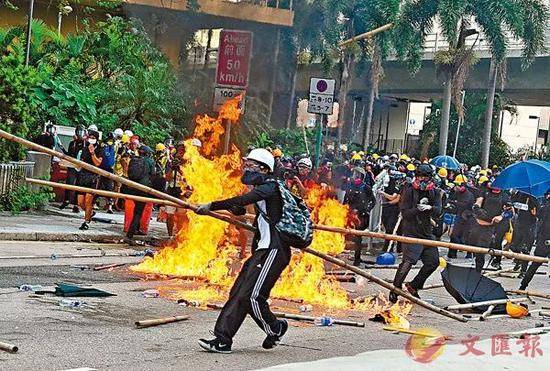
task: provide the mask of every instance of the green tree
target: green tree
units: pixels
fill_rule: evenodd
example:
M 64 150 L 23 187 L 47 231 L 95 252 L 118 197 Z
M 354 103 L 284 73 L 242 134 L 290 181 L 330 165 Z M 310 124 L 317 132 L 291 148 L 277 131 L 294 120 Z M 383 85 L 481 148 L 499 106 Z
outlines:
M 506 40 L 505 31 L 509 30 L 514 37 L 521 38 L 526 37 L 525 58 L 526 62 L 533 57 L 539 47 L 527 41 L 528 29 L 533 31 L 533 25 L 527 26 L 529 16 L 526 12 L 532 11 L 535 3 L 541 4 L 540 0 L 406 0 L 403 5 L 401 14 L 395 32 L 400 36 L 395 40 L 400 59 L 405 60 L 413 72 L 420 69 L 424 37 L 432 31 L 435 20 L 439 20 L 442 33 L 449 44 L 448 50 L 438 52 L 435 58 L 444 81 L 444 90 L 440 124 L 439 153 L 446 154 L 449 129 L 449 120 L 451 109 L 451 100 L 453 100 L 459 114 L 463 115 L 460 94 L 469 71 L 469 67 L 475 63 L 476 57 L 471 47 L 466 46 L 465 39 L 481 31 L 490 47 L 495 64 L 500 64 L 506 56 Z

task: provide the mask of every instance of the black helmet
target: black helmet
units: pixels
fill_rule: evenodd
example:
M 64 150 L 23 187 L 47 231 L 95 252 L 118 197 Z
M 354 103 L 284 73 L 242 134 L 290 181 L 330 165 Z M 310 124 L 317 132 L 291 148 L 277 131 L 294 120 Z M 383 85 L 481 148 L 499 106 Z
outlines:
M 86 134 L 86 129 L 83 125 L 79 124 L 81 125 L 77 125 L 75 129 L 75 135 L 79 138 L 83 138 Z
M 428 164 L 420 164 L 416 169 L 415 174 L 416 176 L 429 177 L 433 177 L 434 173 L 434 170 L 432 166 Z

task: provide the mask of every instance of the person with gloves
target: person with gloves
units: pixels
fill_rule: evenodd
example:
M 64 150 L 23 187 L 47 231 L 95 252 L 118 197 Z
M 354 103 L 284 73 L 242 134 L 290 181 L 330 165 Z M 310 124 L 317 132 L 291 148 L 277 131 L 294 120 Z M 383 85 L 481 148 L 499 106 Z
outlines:
M 437 192 L 434 180 L 434 169 L 428 164 L 421 164 L 416 168 L 415 177 L 412 183 L 403 189 L 400 202 L 400 211 L 402 215 L 402 232 L 404 236 L 423 239 L 433 239 L 433 230 L 431 218 L 440 214 L 441 210 L 441 199 Z M 437 268 L 439 264 L 439 254 L 436 248 L 428 247 L 418 244 L 402 244 L 403 259 L 397 270 L 393 283 L 394 287 L 401 288 L 409 272 L 419 259 L 424 263 L 414 279 L 409 283 L 405 284 L 406 289 L 414 296 L 419 297 L 418 290 L 422 289 L 427 279 Z M 395 303 L 398 298 L 396 293 L 392 291 L 389 296 L 390 301 Z
M 229 297 L 218 318 L 213 332 L 215 339 L 199 339 L 199 345 L 207 351 L 226 354 L 231 353 L 233 338 L 241 326 L 247 314 L 251 316 L 257 324 L 267 335 L 261 346 L 265 349 L 270 349 L 276 346 L 288 329 L 288 323 L 284 320 L 278 320 L 271 311 L 267 300 L 274 285 L 290 261 L 291 255 L 290 246 L 284 243 L 276 226 L 282 215 L 283 201 L 273 174 L 275 161 L 273 156 L 267 149 L 253 149 L 244 160 L 243 174 L 241 179 L 244 184 L 253 187 L 251 191 L 243 195 L 224 200 L 201 205 L 196 209 L 196 214 L 205 215 L 212 211 L 227 210 L 237 215 L 244 215 L 246 205 L 255 205 L 256 217 L 253 224 L 256 229 L 252 243 L 252 255 L 244 264 L 230 292 Z

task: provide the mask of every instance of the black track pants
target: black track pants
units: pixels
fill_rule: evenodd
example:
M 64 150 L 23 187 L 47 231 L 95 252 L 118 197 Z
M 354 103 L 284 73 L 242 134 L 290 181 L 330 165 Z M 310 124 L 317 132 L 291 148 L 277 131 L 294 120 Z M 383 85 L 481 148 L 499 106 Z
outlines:
M 230 292 L 229 297 L 220 314 L 215 325 L 214 333 L 223 343 L 232 344 L 232 339 L 240 327 L 247 314 L 251 316 L 262 330 L 269 335 L 278 335 L 281 327 L 280 323 L 270 310 L 267 301 L 271 290 L 290 260 L 290 248 L 281 248 L 277 249 L 268 249 L 256 250 L 253 254 L 244 264 Z

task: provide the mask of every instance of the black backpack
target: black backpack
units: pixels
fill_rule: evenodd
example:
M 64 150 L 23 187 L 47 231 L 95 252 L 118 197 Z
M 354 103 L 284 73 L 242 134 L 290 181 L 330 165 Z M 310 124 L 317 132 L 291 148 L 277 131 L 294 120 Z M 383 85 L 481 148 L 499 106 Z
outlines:
M 147 176 L 147 166 L 144 157 L 133 157 L 129 164 L 128 171 L 128 175 L 129 179 L 135 182 L 140 182 L 144 180 Z

